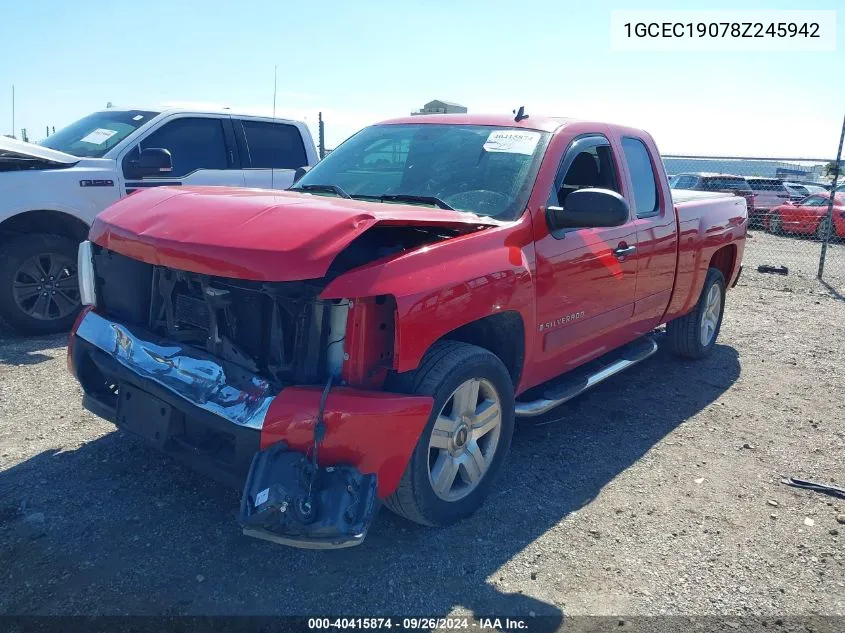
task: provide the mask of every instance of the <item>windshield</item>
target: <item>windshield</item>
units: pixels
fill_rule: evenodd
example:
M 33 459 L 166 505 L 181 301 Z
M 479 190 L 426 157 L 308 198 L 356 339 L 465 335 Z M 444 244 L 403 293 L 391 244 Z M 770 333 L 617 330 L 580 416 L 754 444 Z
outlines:
M 98 158 L 102 156 L 131 133 L 157 115 L 157 112 L 134 110 L 128 111 L 105 111 L 91 114 L 60 130 L 40 142 L 42 146 L 79 157 Z
M 533 130 L 473 125 L 397 124 L 372 126 L 363 130 L 345 142 L 301 178 L 292 189 L 310 190 L 321 195 L 347 195 L 353 198 L 428 205 L 461 210 L 505 220 L 521 216 L 549 134 Z

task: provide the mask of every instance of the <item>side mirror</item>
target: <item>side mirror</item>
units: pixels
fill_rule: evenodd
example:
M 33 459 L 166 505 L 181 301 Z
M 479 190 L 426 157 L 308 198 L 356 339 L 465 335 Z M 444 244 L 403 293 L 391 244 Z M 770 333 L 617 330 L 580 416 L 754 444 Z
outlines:
M 551 206 L 546 209 L 547 222 L 551 230 L 556 230 L 574 228 L 590 228 L 619 226 L 624 224 L 628 221 L 629 209 L 627 202 L 619 193 L 607 189 L 587 188 L 574 191 L 568 194 L 565 201 L 565 208 Z
M 311 166 L 302 166 L 296 169 L 294 174 L 293 183 L 295 183 L 303 177 L 311 168 Z
M 166 175 L 172 172 L 173 166 L 172 157 L 169 150 L 162 148 L 146 148 L 141 150 L 137 159 L 130 162 L 133 177 L 138 178 L 149 176 L 157 176 Z

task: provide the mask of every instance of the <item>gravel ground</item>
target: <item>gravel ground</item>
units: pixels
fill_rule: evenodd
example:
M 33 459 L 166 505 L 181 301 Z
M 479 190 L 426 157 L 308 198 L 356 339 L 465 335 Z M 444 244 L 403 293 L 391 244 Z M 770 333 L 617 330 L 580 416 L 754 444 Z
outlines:
M 80 407 L 80 389 L 66 371 L 64 336 L 21 339 L 0 332 L 0 614 L 313 614 L 326 612 L 366 616 L 398 612 L 429 616 L 461 613 L 601 615 L 845 615 L 845 524 L 843 500 L 781 485 L 784 474 L 840 484 L 845 480 L 845 384 L 845 303 L 825 289 L 792 275 L 776 279 L 749 273 L 729 296 L 722 336 L 712 356 L 701 362 L 680 362 L 662 352 L 626 374 L 614 378 L 534 424 L 521 424 L 495 493 L 475 517 L 451 528 L 436 530 L 410 524 L 383 509 L 362 547 L 332 552 L 298 551 L 241 536 L 235 522 L 239 496 L 132 440 Z
M 749 233 L 743 263 L 745 268 L 743 276 L 750 275 L 753 280 L 751 284 L 760 287 L 793 290 L 814 290 L 818 287 L 817 278 L 822 244 L 811 236 L 784 235 L 773 235 L 757 229 Z M 838 237 L 829 243 L 825 261 L 824 278 L 832 290 L 836 291 L 841 298 L 845 298 L 845 239 Z M 789 269 L 788 279 L 775 275 L 760 275 L 755 272 L 760 265 L 785 266 Z

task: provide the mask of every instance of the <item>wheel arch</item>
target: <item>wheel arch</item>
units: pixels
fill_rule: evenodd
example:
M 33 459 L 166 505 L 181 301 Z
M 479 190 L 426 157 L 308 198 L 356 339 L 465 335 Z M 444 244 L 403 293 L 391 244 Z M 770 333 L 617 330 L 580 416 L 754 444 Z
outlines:
M 61 211 L 42 209 L 22 212 L 12 216 L 0 223 L 0 239 L 6 240 L 10 236 L 19 234 L 40 233 L 70 238 L 80 242 L 86 239 L 90 226 L 82 220 L 70 214 Z
M 726 287 L 730 287 L 733 276 L 736 269 L 737 249 L 736 244 L 729 244 L 718 249 L 711 257 L 707 268 L 715 268 L 721 272 L 725 280 Z
M 470 322 L 451 331 L 442 336 L 440 340 L 453 340 L 468 343 L 486 349 L 495 355 L 503 362 L 515 387 L 518 383 L 522 375 L 525 357 L 525 328 L 522 316 L 518 311 L 505 311 Z
M 519 312 L 508 310 L 468 322 L 444 334 L 430 345 L 423 356 L 427 355 L 434 346 L 443 341 L 456 341 L 475 345 L 490 352 L 499 358 L 505 366 L 516 389 L 522 376 L 525 359 L 525 328 L 522 316 Z M 407 389 L 406 379 L 414 373 L 415 369 L 407 372 L 396 374 L 388 378 L 388 388 L 403 391 Z

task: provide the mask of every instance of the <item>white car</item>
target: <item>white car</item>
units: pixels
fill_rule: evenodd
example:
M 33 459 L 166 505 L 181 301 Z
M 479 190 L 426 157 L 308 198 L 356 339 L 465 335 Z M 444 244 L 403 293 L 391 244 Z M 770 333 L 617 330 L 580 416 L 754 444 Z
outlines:
M 310 132 L 303 122 L 237 114 L 231 110 L 203 111 L 181 109 L 135 110 L 109 109 L 89 115 L 35 145 L 0 136 L 0 317 L 19 333 L 39 334 L 69 329 L 80 308 L 76 274 L 77 247 L 86 237 L 94 217 L 107 206 L 138 189 L 157 186 L 212 185 L 283 189 L 291 186 L 296 169 L 316 164 L 318 157 Z

